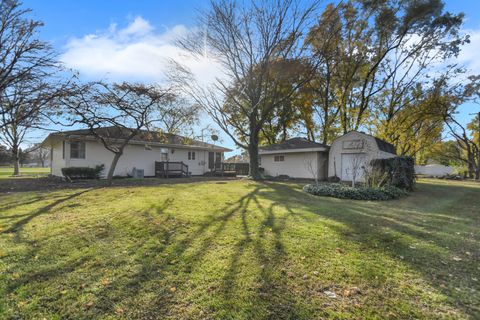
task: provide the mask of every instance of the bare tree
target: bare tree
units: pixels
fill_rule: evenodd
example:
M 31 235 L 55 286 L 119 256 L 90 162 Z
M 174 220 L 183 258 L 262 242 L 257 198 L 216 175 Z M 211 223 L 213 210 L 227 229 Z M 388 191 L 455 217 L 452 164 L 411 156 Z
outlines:
M 20 147 L 22 143 L 24 143 L 27 133 L 36 128 L 38 128 L 44 124 L 47 118 L 47 113 L 54 112 L 54 108 L 51 103 L 55 99 L 62 93 L 67 85 L 68 81 L 64 83 L 59 82 L 54 84 L 45 82 L 40 79 L 31 79 L 31 80 L 12 84 L 0 94 L 0 108 L 2 111 L 0 114 L 0 137 L 9 148 L 12 154 L 12 158 L 14 163 L 14 175 L 19 175 Z
M 351 165 L 351 166 L 345 169 L 348 176 L 349 175 L 352 179 L 352 187 L 356 187 L 357 180 L 363 176 L 366 164 L 366 161 L 365 154 L 354 154 L 352 158 Z
M 148 139 L 150 134 L 147 130 L 159 120 L 154 116 L 158 110 L 158 105 L 162 103 L 169 92 L 154 85 L 135 84 L 125 83 L 109 85 L 104 83 L 97 82 L 83 85 L 76 85 L 75 90 L 71 91 L 60 99 L 62 105 L 69 114 L 66 118 L 70 125 L 75 124 L 80 124 L 88 128 L 92 136 L 102 143 L 104 147 L 114 154 L 107 176 L 108 185 L 111 185 L 116 166 L 126 147 L 131 140 L 138 135 L 142 135 L 142 139 Z
M 14 175 L 19 175 L 20 147 L 29 131 L 37 127 L 44 121 L 46 113 L 53 108 L 52 101 L 68 86 L 68 81 L 57 77 L 62 68 L 56 59 L 54 52 L 49 44 L 38 39 L 38 30 L 44 23 L 26 18 L 30 10 L 21 8 L 19 2 L 15 0 L 0 0 L 0 137 L 10 149 L 14 163 Z
M 44 91 L 45 81 L 58 71 L 59 65 L 56 60 L 54 52 L 49 44 L 38 39 L 38 29 L 44 24 L 40 21 L 36 21 L 28 18 L 27 17 L 31 10 L 21 8 L 21 3 L 15 0 L 0 0 L 0 115 L 10 112 L 12 105 L 12 101 L 18 100 L 18 94 L 32 96 L 35 92 Z M 10 124 L 13 118 L 6 116 L 0 124 L 0 128 Z
M 46 162 L 50 155 L 50 150 L 41 146 L 40 142 L 32 146 L 25 151 L 30 155 L 30 158 L 36 161 L 38 165 L 40 165 L 42 168 L 46 166 Z
M 306 169 L 313 179 L 314 179 L 316 185 L 317 183 L 318 185 L 318 170 L 314 164 L 314 161 L 311 159 L 304 159 L 304 165 Z
M 287 92 L 281 90 L 274 74 L 275 65 L 294 60 L 300 57 L 302 53 L 298 46 L 304 29 L 316 7 L 317 1 L 307 6 L 294 0 L 250 1 L 244 3 L 222 0 L 212 0 L 208 11 L 201 13 L 199 20 L 199 26 L 194 33 L 179 42 L 180 46 L 196 58 L 203 59 L 208 58 L 220 65 L 224 72 L 223 78 L 217 80 L 208 87 L 196 81 L 185 65 L 177 64 L 177 73 L 174 78 L 199 105 L 206 110 L 221 129 L 240 147 L 249 151 L 250 174 L 253 179 L 260 179 L 258 155 L 259 135 L 266 120 L 272 111 L 286 100 L 303 85 L 307 82 L 308 74 L 302 74 Z
M 358 180 L 362 178 L 369 169 L 369 161 L 372 160 L 369 155 L 371 154 L 372 148 L 368 140 L 366 139 L 360 139 L 360 140 L 352 142 L 352 148 L 358 151 L 352 154 L 351 165 L 345 169 L 345 173 L 352 178 L 351 179 L 352 187 L 355 187 Z

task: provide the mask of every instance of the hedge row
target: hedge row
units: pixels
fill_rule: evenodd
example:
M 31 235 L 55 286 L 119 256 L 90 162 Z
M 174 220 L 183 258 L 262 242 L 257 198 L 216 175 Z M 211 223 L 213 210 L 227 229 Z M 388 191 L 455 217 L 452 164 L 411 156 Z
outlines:
M 370 162 L 371 168 L 371 173 L 366 175 L 366 183 L 371 186 L 391 186 L 405 190 L 411 191 L 414 189 L 415 183 L 414 158 L 403 156 L 401 157 L 397 157 L 382 159 L 375 159 Z M 380 185 L 376 184 L 371 180 L 381 180 L 382 182 Z
M 89 167 L 72 167 L 62 168 L 61 170 L 64 177 L 70 180 L 91 179 L 99 179 L 103 170 L 104 170 L 104 165 L 99 165 L 93 168 Z
M 344 199 L 365 200 L 387 200 L 396 199 L 406 194 L 406 191 L 395 187 L 389 186 L 377 188 L 373 187 L 365 187 L 363 186 L 353 187 L 339 183 L 322 183 L 320 184 L 309 184 L 304 186 L 303 190 L 308 193 L 319 196 L 327 196 Z

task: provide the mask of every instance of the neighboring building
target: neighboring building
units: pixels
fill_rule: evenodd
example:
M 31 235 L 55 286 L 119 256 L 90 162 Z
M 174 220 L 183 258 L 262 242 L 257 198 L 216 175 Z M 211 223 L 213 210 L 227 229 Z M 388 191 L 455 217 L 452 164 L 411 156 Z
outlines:
M 334 140 L 330 148 L 329 155 L 328 176 L 336 176 L 345 181 L 351 181 L 353 172 L 358 165 L 364 166 L 373 159 L 390 158 L 396 156 L 396 151 L 393 145 L 373 136 L 357 131 L 350 131 L 350 132 Z M 363 175 L 363 170 L 359 170 L 356 180 L 361 180 Z
M 454 168 L 447 166 L 439 164 L 429 164 L 424 166 L 416 165 L 415 168 L 415 173 L 417 174 L 431 176 L 439 176 L 439 177 L 453 174 L 454 172 Z
M 171 134 L 166 134 L 158 132 L 142 131 L 128 143 L 115 169 L 114 175 L 123 176 L 130 175 L 134 169 L 144 169 L 144 176 L 155 176 L 155 162 L 165 161 L 182 162 L 186 164 L 191 175 L 202 175 L 217 168 L 224 158 L 224 152 L 230 152 L 231 150 L 223 147 Z M 61 169 L 67 167 L 94 167 L 101 164 L 105 165 L 104 176 L 108 171 L 114 154 L 105 148 L 101 141 L 94 137 L 88 129 L 52 133 L 42 142 L 42 146 L 50 149 L 50 160 L 51 174 L 55 176 L 62 176 Z M 110 142 L 121 142 L 129 134 L 126 130 L 116 127 L 99 128 L 97 133 L 103 137 L 109 137 Z
M 351 181 L 354 174 L 357 180 L 361 180 L 363 175 L 363 167 L 372 159 L 396 157 L 396 152 L 394 146 L 382 140 L 367 134 L 355 131 L 351 131 L 333 141 L 331 146 L 313 142 L 303 138 L 294 138 L 278 144 L 261 147 L 259 153 L 261 157 L 261 165 L 267 175 L 275 176 L 284 175 L 294 178 L 305 178 L 314 179 L 316 174 L 318 179 L 324 179 L 335 175 L 344 181 Z
M 318 179 L 324 179 L 327 177 L 328 155 L 329 146 L 323 144 L 310 141 L 304 138 L 293 138 L 280 143 L 259 148 L 260 162 L 260 167 L 264 168 L 266 175 L 274 176 L 285 175 L 294 178 L 314 178 L 316 174 Z

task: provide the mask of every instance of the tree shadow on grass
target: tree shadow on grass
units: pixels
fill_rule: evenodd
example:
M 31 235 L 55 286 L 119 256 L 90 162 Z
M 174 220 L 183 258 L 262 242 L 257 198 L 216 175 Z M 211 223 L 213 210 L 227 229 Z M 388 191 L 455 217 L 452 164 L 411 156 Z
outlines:
M 205 312 L 219 315 L 231 316 L 238 310 L 240 315 L 254 318 L 261 314 L 266 318 L 299 318 L 298 306 L 292 297 L 284 276 L 275 272 L 287 259 L 281 237 L 288 215 L 294 213 L 290 210 L 283 219 L 277 220 L 274 211 L 278 204 L 272 203 L 265 207 L 259 202 L 259 194 L 269 187 L 262 185 L 253 185 L 251 190 L 246 194 L 227 202 L 223 207 L 213 210 L 211 214 L 194 226 L 191 233 L 181 234 L 181 230 L 185 227 L 180 222 L 176 223 L 170 215 L 165 217 L 165 227 L 158 226 L 156 236 L 162 244 L 148 247 L 144 243 L 136 247 L 136 258 L 141 265 L 137 271 L 129 275 L 126 283 L 112 283 L 112 287 L 123 288 L 115 300 L 119 303 L 132 304 L 132 298 L 154 289 L 155 295 L 150 301 L 127 315 L 132 318 L 165 317 L 172 316 L 173 310 L 193 308 L 191 304 L 177 297 L 175 293 L 170 291 L 171 286 L 180 290 L 188 290 L 188 275 L 203 269 L 209 263 L 210 255 L 215 252 L 220 238 L 228 232 L 235 232 L 227 235 L 235 240 L 229 246 L 226 268 L 220 282 L 216 281 L 215 288 L 206 282 L 204 290 L 196 291 L 202 295 L 211 295 L 216 306 Z M 255 276 L 257 282 L 251 290 L 256 299 L 260 299 L 261 304 L 243 305 L 240 311 L 237 292 L 246 288 L 237 284 L 240 276 L 242 267 L 246 263 L 259 272 Z M 161 215 L 165 215 L 166 204 L 161 204 L 150 209 Z M 253 250 L 255 260 L 249 260 L 245 255 L 247 250 Z M 203 317 L 194 310 L 187 317 Z M 250 227 L 251 219 L 259 219 L 255 225 Z M 109 294 L 108 289 L 98 296 Z M 256 218 L 248 215 L 255 211 Z M 171 279 L 168 283 L 163 283 L 164 279 Z M 209 307 L 204 305 L 197 308 Z
M 405 199 L 382 202 L 373 202 L 337 199 L 312 196 L 303 192 L 299 186 L 293 189 L 292 185 L 266 182 L 272 191 L 263 193 L 265 197 L 275 201 L 281 201 L 286 207 L 294 207 L 340 223 L 329 226 L 349 241 L 372 250 L 381 250 L 400 262 L 407 264 L 422 275 L 431 285 L 446 296 L 452 306 L 474 317 L 480 316 L 479 302 L 478 285 L 471 279 L 480 276 L 478 268 L 480 243 L 477 232 L 480 222 L 480 204 L 478 200 L 479 188 L 465 186 L 421 184 L 418 190 Z M 462 261 L 455 261 L 454 257 L 462 259 Z M 285 199 L 285 193 L 290 196 Z
M 63 203 L 73 199 L 85 193 L 92 191 L 94 189 L 87 189 L 85 190 L 79 191 L 63 197 L 59 197 L 53 202 L 47 205 L 35 210 L 28 214 L 20 215 L 12 216 L 14 217 L 20 217 L 22 218 L 15 222 L 9 227 L 0 232 L 0 234 L 15 233 L 19 231 L 28 223 L 35 218 L 41 215 L 50 213 L 53 208 Z M 32 203 L 37 201 L 41 201 L 41 199 L 37 199 L 30 202 Z M 11 216 L 1 217 L 4 218 L 10 218 Z
M 130 295 L 135 296 L 145 289 L 149 281 L 156 280 L 152 277 L 152 273 L 160 277 L 172 277 L 179 280 L 169 283 L 169 287 L 157 288 L 156 297 L 147 305 L 143 305 L 141 310 L 137 310 L 138 314 L 129 315 L 135 317 L 163 317 L 168 316 L 174 306 L 182 302 L 176 301 L 174 293 L 169 291 L 170 287 L 180 288 L 185 285 L 182 278 L 175 275 L 188 276 L 194 268 L 201 264 L 202 258 L 213 250 L 212 246 L 225 229 L 230 220 L 235 218 L 247 209 L 250 203 L 260 189 L 257 187 L 233 203 L 229 203 L 221 208 L 215 210 L 201 222 L 196 227 L 191 233 L 182 237 L 178 235 L 184 226 L 170 222 L 173 217 L 166 217 L 170 229 L 163 229 L 158 235 L 164 245 L 150 248 L 151 255 L 143 256 L 140 270 L 129 276 L 130 280 L 126 286 Z M 163 214 L 165 209 L 162 205 L 153 209 L 159 214 Z
M 248 193 L 233 197 L 220 208 L 213 206 L 212 212 L 197 223 L 182 222 L 168 210 L 177 199 L 172 197 L 137 214 L 145 221 L 144 231 L 137 240 L 123 249 L 127 252 L 117 259 L 118 252 L 105 252 L 100 261 L 90 266 L 84 280 L 96 284 L 103 275 L 105 268 L 122 270 L 122 276 L 110 279 L 110 283 L 99 289 L 95 287 L 96 304 L 92 308 L 70 310 L 72 317 L 81 312 L 86 317 L 115 315 L 115 305 L 123 305 L 128 312 L 123 315 L 128 318 L 164 318 L 169 317 L 202 318 L 221 315 L 230 316 L 237 310 L 246 318 L 297 319 L 313 314 L 304 303 L 297 301 L 302 298 L 293 292 L 287 276 L 278 270 L 290 268 L 283 238 L 288 220 L 294 218 L 318 223 L 313 213 L 335 223 L 327 225 L 348 241 L 371 250 L 386 252 L 393 259 L 410 266 L 419 272 L 437 289 L 450 298 L 458 309 L 475 316 L 474 301 L 479 295 L 472 295 L 472 301 L 456 293 L 454 284 L 447 283 L 448 273 L 459 266 L 446 257 L 457 253 L 457 249 L 464 247 L 465 240 L 455 236 L 457 232 L 464 232 L 464 225 L 478 226 L 478 220 L 473 213 L 459 213 L 444 209 L 456 207 L 456 203 L 441 203 L 425 207 L 425 202 L 453 190 L 464 202 L 476 200 L 469 188 L 438 186 L 430 186 L 427 193 L 423 188 L 406 201 L 376 202 L 352 201 L 310 196 L 293 184 L 271 183 L 248 184 Z M 210 263 L 211 254 L 216 252 L 221 236 L 228 236 L 230 241 L 223 250 L 228 253 L 224 271 L 220 274 L 219 287 L 209 290 L 207 280 L 206 287 L 190 289 L 189 274 L 200 271 Z M 67 278 L 85 263 L 99 258 L 86 255 L 76 260 L 72 259 L 51 268 L 43 268 L 8 287 L 8 293 L 15 292 L 16 288 L 31 281 L 45 281 L 56 275 Z M 251 304 L 237 302 L 239 290 L 246 290 L 242 275 L 246 264 L 254 274 L 255 283 L 249 296 Z M 17 231 L 39 214 L 36 210 L 22 222 L 9 228 Z M 475 237 L 469 244 L 471 252 L 478 252 L 478 242 Z M 46 213 L 63 202 L 58 199 L 55 205 L 39 209 Z M 203 314 L 199 313 L 214 300 L 217 304 Z M 440 248 L 432 251 L 430 246 L 415 245 L 416 241 Z M 181 292 L 198 290 L 186 299 Z M 469 261 L 467 270 L 477 270 L 475 264 Z M 135 264 L 132 270 L 127 264 L 133 260 Z M 79 304 L 78 297 L 73 297 L 75 304 Z M 192 298 L 204 301 L 187 301 Z

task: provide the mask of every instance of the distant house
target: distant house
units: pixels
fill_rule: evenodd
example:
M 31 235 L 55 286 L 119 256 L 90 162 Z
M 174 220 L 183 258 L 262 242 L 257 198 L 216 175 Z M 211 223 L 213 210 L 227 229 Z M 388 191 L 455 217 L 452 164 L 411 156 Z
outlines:
M 353 172 L 355 167 L 366 165 L 370 160 L 378 158 L 387 158 L 396 156 L 396 152 L 394 146 L 382 140 L 367 134 L 356 131 L 351 131 L 333 141 L 332 145 L 330 146 L 310 141 L 304 138 L 295 138 L 287 140 L 281 143 L 261 147 L 259 152 L 261 159 L 261 165 L 267 175 L 275 176 L 284 175 L 294 178 L 312 178 L 316 175 L 319 180 L 332 176 L 336 176 L 345 181 L 351 181 Z M 362 176 L 363 170 L 359 170 L 356 180 L 361 180 Z
M 232 150 L 223 147 L 184 137 L 178 135 L 147 131 L 142 131 L 133 138 L 126 147 L 116 167 L 114 175 L 125 176 L 132 174 L 134 169 L 144 170 L 144 176 L 155 176 L 155 162 L 182 162 L 188 166 L 188 172 L 192 175 L 202 175 L 217 168 L 224 158 L 224 153 Z M 105 148 L 101 142 L 87 129 L 51 133 L 42 143 L 43 147 L 50 149 L 50 160 L 51 174 L 55 176 L 62 176 L 61 169 L 67 167 L 92 167 L 103 164 L 105 168 L 104 173 L 108 172 L 114 154 Z M 127 130 L 116 127 L 99 128 L 97 133 L 103 137 L 108 137 L 109 142 L 121 142 L 128 134 Z
M 454 168 L 447 166 L 439 164 L 428 164 L 426 165 L 416 165 L 415 168 L 415 173 L 421 175 L 432 176 L 436 176 L 440 177 L 450 175 L 454 173 Z

